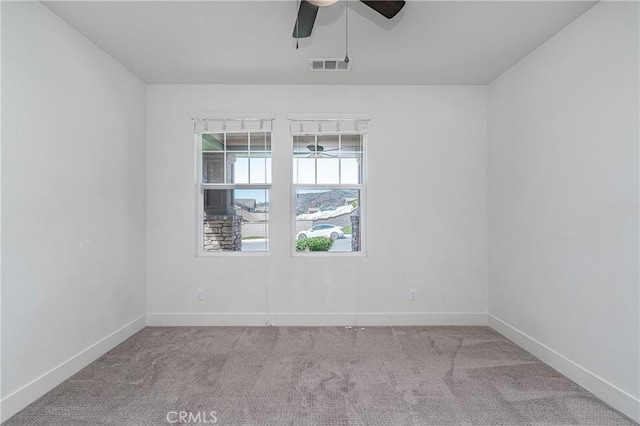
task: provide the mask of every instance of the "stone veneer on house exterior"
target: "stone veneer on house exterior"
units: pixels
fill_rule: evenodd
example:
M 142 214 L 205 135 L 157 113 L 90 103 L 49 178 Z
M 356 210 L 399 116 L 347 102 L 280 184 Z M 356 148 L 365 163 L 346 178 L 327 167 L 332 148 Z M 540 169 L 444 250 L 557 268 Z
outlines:
M 242 217 L 236 214 L 234 189 L 206 189 L 204 195 L 204 235 L 203 248 L 205 252 L 212 251 L 241 251 L 242 244 L 241 239 L 241 226 Z M 210 154 L 204 153 L 203 158 L 203 182 L 218 183 L 233 183 L 235 156 L 230 154 L 224 157 L 216 153 Z M 225 167 L 225 157 L 227 177 L 223 178 Z
M 241 223 L 242 217 L 238 215 L 222 215 L 208 214 L 205 210 L 204 225 L 204 251 L 240 251 L 242 246 L 241 237 Z
M 350 218 L 352 227 L 352 231 L 351 252 L 359 252 L 361 247 L 360 240 L 360 210 L 358 206 L 351 214 Z

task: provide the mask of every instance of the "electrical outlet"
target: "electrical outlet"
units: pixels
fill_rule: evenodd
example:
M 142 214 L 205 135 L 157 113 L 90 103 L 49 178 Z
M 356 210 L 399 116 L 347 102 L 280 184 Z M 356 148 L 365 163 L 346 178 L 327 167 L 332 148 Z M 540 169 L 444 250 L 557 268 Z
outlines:
M 196 292 L 196 300 L 203 300 L 205 299 L 204 294 L 204 290 L 202 289 L 197 289 Z
M 410 289 L 409 292 L 409 300 L 412 301 L 416 301 L 417 299 L 417 290 L 415 289 Z

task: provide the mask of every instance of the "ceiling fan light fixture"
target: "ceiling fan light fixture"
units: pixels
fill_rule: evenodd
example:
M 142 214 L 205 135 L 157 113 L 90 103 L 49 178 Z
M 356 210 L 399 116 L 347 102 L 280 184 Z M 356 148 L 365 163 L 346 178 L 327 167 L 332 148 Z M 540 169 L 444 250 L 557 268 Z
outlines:
M 308 0 L 308 2 L 315 6 L 322 7 L 330 6 L 331 5 L 337 2 L 339 0 Z

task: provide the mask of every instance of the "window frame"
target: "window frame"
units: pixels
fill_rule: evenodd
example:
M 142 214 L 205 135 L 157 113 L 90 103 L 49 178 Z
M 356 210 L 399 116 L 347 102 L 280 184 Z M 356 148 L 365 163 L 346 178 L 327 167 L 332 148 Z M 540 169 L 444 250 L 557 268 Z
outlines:
M 362 148 L 361 149 L 362 155 L 360 175 L 360 184 L 298 184 L 294 183 L 294 160 L 297 158 L 294 156 L 295 138 L 303 133 L 293 132 L 290 129 L 289 161 L 290 175 L 290 233 L 289 237 L 290 245 L 290 257 L 367 257 L 367 193 L 366 195 L 367 169 L 368 133 L 366 130 L 362 131 L 353 131 L 341 132 L 342 135 L 360 135 Z M 360 209 L 360 242 L 361 250 L 356 252 L 349 251 L 335 252 L 305 252 L 296 250 L 296 194 L 298 190 L 324 190 L 359 190 L 359 196 L 358 204 Z M 307 132 L 303 134 L 325 135 L 339 134 L 335 132 Z M 340 118 L 330 118 L 329 121 L 340 121 Z M 317 118 L 309 121 L 323 121 L 323 119 Z M 289 120 L 298 120 L 289 115 Z
M 270 256 L 272 252 L 271 235 L 272 190 L 273 173 L 273 124 L 269 130 L 249 129 L 242 131 L 232 130 L 197 132 L 194 128 L 195 178 L 196 206 L 196 257 L 241 256 L 255 256 L 259 257 Z M 204 251 L 204 198 L 205 190 L 244 190 L 242 189 L 259 190 L 269 190 L 269 217 L 267 222 L 268 236 L 268 249 L 264 251 L 231 251 L 227 250 L 209 251 Z M 271 147 L 269 151 L 259 151 L 263 153 L 268 152 L 271 159 L 271 183 L 203 183 L 203 164 L 202 135 L 209 133 L 256 133 L 269 131 L 271 139 Z M 274 116 L 267 114 L 260 117 L 254 118 L 237 119 L 218 115 L 201 117 L 203 116 L 192 117 L 196 122 L 209 120 L 216 121 L 224 120 L 239 121 L 249 120 L 256 121 L 260 120 L 273 122 Z M 223 154 L 224 168 L 224 180 L 226 180 L 226 158 Z M 225 154 L 232 151 L 228 151 L 225 146 L 224 150 L 219 152 Z

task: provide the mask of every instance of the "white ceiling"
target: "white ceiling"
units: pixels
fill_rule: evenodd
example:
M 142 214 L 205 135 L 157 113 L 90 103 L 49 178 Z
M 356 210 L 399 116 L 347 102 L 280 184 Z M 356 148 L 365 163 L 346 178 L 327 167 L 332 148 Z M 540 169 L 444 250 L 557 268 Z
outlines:
M 449 84 L 486 84 L 499 75 L 595 4 L 595 1 L 471 1 L 408 1 L 403 11 L 390 22 L 358 1 L 349 1 L 349 52 L 352 68 L 349 72 L 309 72 L 309 59 L 313 57 L 345 57 L 345 1 L 320 9 L 312 37 L 302 40 L 298 51 L 291 36 L 296 14 L 296 1 L 237 1 L 49 1 L 44 4 L 147 83 L 287 84 L 395 84 L 418 85 Z

